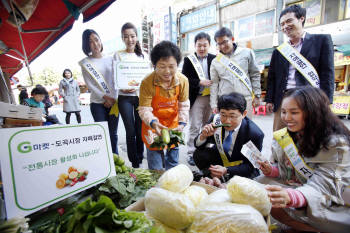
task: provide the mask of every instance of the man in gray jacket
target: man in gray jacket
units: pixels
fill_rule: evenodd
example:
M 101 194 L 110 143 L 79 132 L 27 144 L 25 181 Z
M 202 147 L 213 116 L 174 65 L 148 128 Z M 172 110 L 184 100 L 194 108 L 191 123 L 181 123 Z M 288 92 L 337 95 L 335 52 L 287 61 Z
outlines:
M 261 94 L 260 73 L 256 63 L 254 53 L 251 49 L 247 48 L 238 47 L 236 43 L 234 43 L 234 38 L 230 29 L 223 27 L 216 32 L 214 38 L 220 51 L 216 58 L 212 62 L 210 70 L 211 79 L 213 83 L 210 89 L 210 103 L 213 113 L 217 113 L 217 101 L 219 96 L 233 92 L 241 93 L 245 98 L 247 102 L 247 115 L 251 120 L 253 113 L 253 107 L 259 106 L 260 102 L 259 98 Z

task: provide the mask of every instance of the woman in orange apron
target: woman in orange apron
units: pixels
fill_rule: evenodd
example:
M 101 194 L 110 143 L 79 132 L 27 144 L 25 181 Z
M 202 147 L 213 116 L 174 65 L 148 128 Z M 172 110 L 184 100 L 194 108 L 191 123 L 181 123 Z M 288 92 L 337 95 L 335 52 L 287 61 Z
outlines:
M 179 151 L 178 147 L 172 146 L 164 155 L 164 163 L 165 167 L 163 167 L 162 155 L 163 151 L 161 148 L 149 148 L 152 143 L 155 136 L 161 135 L 161 129 L 173 129 L 182 131 L 188 121 L 189 115 L 189 107 L 188 90 L 189 86 L 187 78 L 176 70 L 181 58 L 181 53 L 178 47 L 174 44 L 168 41 L 163 41 L 157 44 L 151 52 L 151 61 L 156 69 L 142 81 L 140 88 L 140 93 L 139 114 L 142 121 L 142 139 L 147 148 L 147 153 L 148 169 L 154 169 L 161 170 L 165 168 L 166 170 L 177 165 L 179 156 Z

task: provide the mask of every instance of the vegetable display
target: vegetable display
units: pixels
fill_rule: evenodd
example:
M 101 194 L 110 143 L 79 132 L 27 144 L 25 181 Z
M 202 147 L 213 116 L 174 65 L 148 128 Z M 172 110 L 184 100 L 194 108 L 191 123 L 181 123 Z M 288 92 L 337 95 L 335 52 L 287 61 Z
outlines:
M 271 208 L 272 207 L 266 190 L 263 185 L 253 180 L 243 177 L 238 176 L 234 176 L 228 183 L 227 188 L 229 194 L 231 198 L 234 203 L 245 204 L 250 205 L 260 211 L 263 216 L 267 216 L 270 212 Z
M 162 136 L 157 136 L 152 140 L 154 140 L 152 144 L 149 146 L 152 148 L 159 148 L 163 149 L 166 148 L 171 149 L 169 148 L 173 145 L 175 145 L 177 148 L 180 144 L 185 145 L 183 133 L 180 131 L 164 129 L 163 128 L 161 132 Z
M 151 232 L 152 226 L 152 222 L 145 217 L 143 213 L 133 212 L 126 212 L 122 210 L 117 209 L 112 200 L 102 194 L 97 202 L 95 202 L 89 199 L 79 204 L 74 210 L 74 214 L 69 220 L 66 233 L 73 233 L 77 232 L 84 233 L 94 232 L 99 233 L 118 232 L 122 233 L 127 232 L 142 233 L 147 232 Z

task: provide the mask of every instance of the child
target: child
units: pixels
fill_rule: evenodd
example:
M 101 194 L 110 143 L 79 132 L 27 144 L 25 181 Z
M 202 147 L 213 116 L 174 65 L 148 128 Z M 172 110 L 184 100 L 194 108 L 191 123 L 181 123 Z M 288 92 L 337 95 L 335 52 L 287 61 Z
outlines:
M 23 104 L 27 106 L 36 108 L 40 108 L 43 110 L 43 114 L 46 120 L 46 124 L 45 122 L 44 125 L 58 124 L 59 122 L 56 116 L 54 115 L 47 115 L 45 109 L 45 104 L 41 101 L 43 101 L 47 92 L 45 88 L 41 86 L 37 86 L 39 87 L 35 87 L 31 92 L 31 95 L 32 97 L 25 99 Z

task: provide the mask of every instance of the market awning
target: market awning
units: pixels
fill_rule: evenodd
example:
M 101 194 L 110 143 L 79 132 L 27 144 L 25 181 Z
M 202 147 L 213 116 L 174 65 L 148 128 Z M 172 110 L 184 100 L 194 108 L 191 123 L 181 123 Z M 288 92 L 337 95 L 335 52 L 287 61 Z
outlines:
M 256 61 L 258 65 L 260 65 L 269 66 L 272 54 L 272 53 L 274 50 L 274 48 L 269 48 L 265 49 L 258 49 L 254 50 L 256 58 Z
M 0 4 L 0 66 L 3 72 L 10 77 L 22 68 L 25 63 L 25 53 L 28 58 L 28 63 L 30 63 L 47 49 L 72 28 L 74 22 L 82 12 L 83 16 L 83 22 L 87 22 L 104 11 L 109 6 L 116 0 L 31 0 L 27 1 L 15 0 L 2 0 Z M 32 14 L 27 14 L 28 7 L 24 7 L 21 12 L 21 6 L 23 6 L 23 2 L 30 2 L 30 6 L 33 11 Z M 17 23 L 22 21 L 18 31 L 12 12 L 16 12 Z M 20 35 L 22 39 L 25 51 L 23 51 Z

